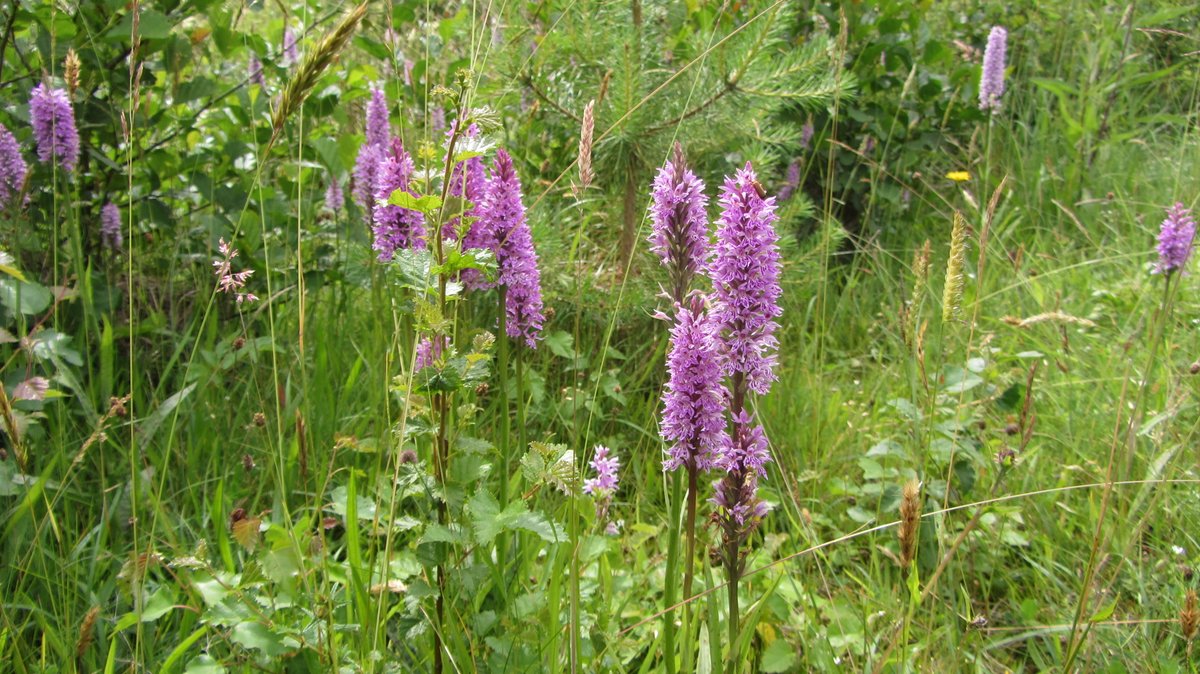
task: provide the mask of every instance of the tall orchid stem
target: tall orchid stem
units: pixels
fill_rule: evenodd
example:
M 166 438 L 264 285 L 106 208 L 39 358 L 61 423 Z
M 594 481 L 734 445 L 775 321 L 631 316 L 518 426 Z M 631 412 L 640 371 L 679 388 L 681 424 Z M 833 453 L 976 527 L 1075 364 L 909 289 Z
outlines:
M 685 532 L 687 543 L 686 549 L 685 570 L 683 582 L 683 599 L 691 599 L 694 572 L 695 548 L 696 539 L 695 532 L 697 508 L 699 474 L 694 462 L 688 466 L 688 488 L 686 509 Z M 685 613 L 688 607 L 684 606 Z
M 515 355 L 515 368 L 517 403 L 517 424 L 518 446 L 521 452 L 525 450 L 527 441 L 525 410 L 526 397 L 524 370 L 524 350 L 518 343 Z
M 683 599 L 691 600 L 693 593 L 693 587 L 696 541 L 696 524 L 698 493 L 699 472 L 693 461 L 688 467 L 688 486 L 685 523 L 686 551 L 683 582 Z M 685 603 L 682 608 L 682 621 L 685 631 L 685 640 L 690 631 L 690 603 Z M 685 664 L 684 671 L 690 673 L 692 660 L 692 648 L 688 646 L 683 659 Z
M 666 574 L 664 592 L 664 606 L 668 609 L 678 603 L 678 581 L 681 501 L 682 479 L 677 470 L 669 473 L 670 490 L 669 497 L 669 527 Z M 663 660 L 667 674 L 675 674 L 677 670 L 676 661 L 676 621 L 672 611 L 667 610 L 663 612 L 663 633 L 664 637 Z M 686 611 L 686 605 L 681 609 Z
M 727 513 L 724 525 L 724 564 L 727 576 L 729 609 L 728 623 L 729 639 L 727 655 L 727 674 L 733 674 L 736 668 L 738 653 L 737 643 L 740 632 L 740 623 L 738 589 L 741 573 L 739 558 L 740 535 L 731 513 Z M 744 372 L 733 372 L 731 379 L 731 396 L 730 411 L 735 424 L 734 435 L 734 443 L 739 436 L 736 425 L 744 409 L 747 387 Z M 745 477 L 740 469 L 723 479 L 721 489 L 732 483 L 734 493 L 728 495 L 727 502 L 730 506 L 735 503 Z
M 1126 455 L 1120 475 L 1122 480 L 1127 479 L 1133 467 L 1136 451 L 1138 429 L 1143 413 L 1143 407 L 1147 391 L 1150 387 L 1151 374 L 1156 362 L 1159 348 L 1164 336 L 1166 322 L 1173 296 L 1173 292 L 1179 283 L 1172 283 L 1177 275 L 1174 271 L 1169 271 L 1164 274 L 1163 292 L 1160 306 L 1157 310 L 1152 327 L 1150 349 L 1141 384 L 1138 390 L 1133 412 L 1131 414 L 1126 439 Z
M 738 589 L 740 578 L 738 559 L 739 554 L 737 538 L 727 533 L 726 547 L 724 555 L 724 562 L 728 583 L 728 631 L 729 639 L 727 657 L 727 674 L 734 674 L 738 655 L 737 643 L 740 632 L 740 624 Z
M 506 313 L 507 291 L 504 286 L 498 284 L 498 366 L 500 421 L 500 468 L 498 472 L 500 481 L 500 494 L 499 499 L 501 508 L 508 506 L 510 483 L 509 468 L 511 464 L 511 430 L 510 407 L 508 395 L 509 371 L 509 346 L 507 334 L 507 318 Z M 506 570 L 508 540 L 503 532 L 496 538 L 497 557 L 502 577 Z
M 500 440 L 501 459 L 500 472 L 500 504 L 502 508 L 508 504 L 509 484 L 508 471 L 511 459 L 511 424 L 508 394 L 509 364 L 509 347 L 507 335 L 507 318 L 506 313 L 507 291 L 504 286 L 498 286 L 498 330 L 499 334 L 498 357 L 499 396 L 501 409 Z

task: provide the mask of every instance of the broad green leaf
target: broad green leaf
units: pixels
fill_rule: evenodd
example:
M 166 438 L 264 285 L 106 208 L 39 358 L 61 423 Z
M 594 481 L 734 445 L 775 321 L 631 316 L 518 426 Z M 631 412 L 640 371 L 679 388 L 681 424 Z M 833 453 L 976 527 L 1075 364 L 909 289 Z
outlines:
M 524 529 L 537 535 L 544 541 L 550 543 L 558 543 L 566 540 L 564 527 L 551 521 L 538 511 L 525 511 L 517 514 L 512 521 L 512 528 Z
M 420 543 L 448 543 L 456 545 L 462 545 L 468 543 L 468 539 L 464 532 L 455 525 L 447 526 L 436 524 L 431 524 L 426 526 L 424 534 L 421 539 Z
M 433 215 L 442 205 L 442 199 L 435 195 L 428 195 L 417 197 L 402 189 L 396 189 L 389 197 L 387 204 L 397 206 L 405 209 L 418 211 L 428 216 Z
M 153 622 L 175 608 L 176 599 L 174 591 L 170 585 L 164 585 L 154 592 L 148 600 L 143 608 L 140 618 L 141 622 Z
M 49 360 L 56 360 L 60 359 L 77 367 L 82 366 L 83 362 L 80 353 L 69 346 L 72 340 L 71 336 L 52 330 L 44 330 L 37 333 L 34 339 L 32 348 L 34 355 L 40 359 Z
M 480 489 L 470 500 L 467 505 L 471 516 L 471 521 L 477 540 L 483 544 L 490 544 L 501 531 L 522 529 L 534 533 L 547 542 L 556 543 L 561 541 L 564 531 L 561 525 L 556 525 L 539 512 L 530 512 L 523 501 L 514 501 L 502 510 L 494 496 L 490 492 Z
M 491 493 L 481 489 L 470 499 L 467 505 L 470 512 L 472 525 L 477 539 L 480 543 L 489 544 L 504 530 L 503 514 L 497 500 Z
M 576 355 L 573 336 L 565 331 L 560 330 L 551 332 L 545 335 L 544 342 L 551 351 L 557 356 L 564 358 L 573 359 Z
M 27 315 L 32 315 L 40 313 L 49 307 L 53 299 L 51 291 L 38 283 L 22 281 L 12 278 L 2 278 L 0 282 L 0 303 L 14 312 L 18 312 Z
M 257 621 L 245 621 L 234 627 L 230 634 L 230 640 L 248 649 L 260 651 L 263 655 L 273 658 L 281 656 L 295 650 L 300 645 L 293 638 L 279 634 Z
M 777 638 L 767 647 L 763 653 L 759 671 L 769 673 L 788 672 L 795 664 L 796 656 L 794 648 L 783 639 Z
M 184 671 L 184 674 L 225 674 L 226 668 L 210 656 L 206 654 L 202 654 L 190 660 Z

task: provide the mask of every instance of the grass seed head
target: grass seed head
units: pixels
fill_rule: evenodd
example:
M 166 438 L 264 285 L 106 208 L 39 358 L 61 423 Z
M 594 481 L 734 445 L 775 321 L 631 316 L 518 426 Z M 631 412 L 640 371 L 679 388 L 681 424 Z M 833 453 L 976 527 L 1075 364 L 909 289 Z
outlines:
M 927 239 L 922 247 L 915 252 L 912 267 L 914 278 L 910 302 L 904 313 L 903 335 L 907 344 L 911 347 L 915 346 L 915 341 L 919 325 L 922 301 L 927 285 L 931 252 L 931 242 Z
M 93 606 L 86 614 L 81 624 L 78 639 L 76 645 L 76 657 L 82 657 L 92 644 L 94 638 L 96 621 L 100 612 L 100 606 Z
M 1196 590 L 1189 590 L 1186 595 L 1183 609 L 1180 612 L 1179 616 L 1181 630 L 1185 640 L 1189 643 L 1195 638 L 1198 626 L 1200 626 L 1200 607 L 1198 607 L 1198 600 Z
M 591 100 L 585 107 L 583 112 L 581 133 L 578 152 L 579 185 L 576 193 L 580 194 L 589 187 L 594 177 L 592 162 L 592 153 L 595 118 L 594 114 L 595 100 Z
M 272 114 L 272 127 L 275 134 L 279 133 L 288 117 L 298 110 L 311 91 L 320 76 L 332 63 L 351 38 L 359 23 L 366 14 L 367 3 L 363 2 L 350 10 L 334 28 L 322 38 L 315 49 L 305 54 L 295 75 L 286 85 Z
M 899 530 L 900 552 L 900 561 L 902 568 L 907 569 L 915 558 L 918 526 L 921 514 L 920 482 L 914 478 L 903 486 L 900 508 L 900 526 Z
M 953 218 L 953 222 L 950 251 L 946 271 L 943 299 L 943 321 L 948 322 L 956 318 L 960 313 L 964 287 L 964 277 L 963 272 L 966 254 L 966 224 L 961 212 L 955 211 Z
M 64 61 L 64 79 L 68 87 L 69 94 L 73 98 L 79 86 L 81 67 L 81 61 L 73 48 L 69 48 Z

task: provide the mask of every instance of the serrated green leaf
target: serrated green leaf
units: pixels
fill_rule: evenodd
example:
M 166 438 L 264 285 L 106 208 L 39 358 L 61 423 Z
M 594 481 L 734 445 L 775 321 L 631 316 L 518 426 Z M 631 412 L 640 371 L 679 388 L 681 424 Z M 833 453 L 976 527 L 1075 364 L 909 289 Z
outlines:
M 225 674 L 226 668 L 210 656 L 206 654 L 202 654 L 189 661 L 184 671 L 184 674 Z
M 467 537 L 463 531 L 455 525 L 445 526 L 438 524 L 431 524 L 426 526 L 424 534 L 421 539 L 420 543 L 448 543 L 456 545 L 462 545 L 468 542 Z
M 760 671 L 768 673 L 775 673 L 788 671 L 794 666 L 796 655 L 794 648 L 783 639 L 776 638 L 764 651 L 760 665 Z
M 175 608 L 176 598 L 174 591 L 171 586 L 164 585 L 154 592 L 147 601 L 142 610 L 140 620 L 144 623 L 155 621 Z
M 547 333 L 544 337 L 544 342 L 551 352 L 557 356 L 564 358 L 573 359 L 577 356 L 574 346 L 573 336 L 565 331 L 560 330 Z
M 396 189 L 389 197 L 387 203 L 390 205 L 398 206 L 405 209 L 417 211 L 429 216 L 437 212 L 442 205 L 442 199 L 435 195 L 428 195 L 417 197 L 402 189 Z
M 539 512 L 530 512 L 524 502 L 514 501 L 501 511 L 498 501 L 491 493 L 481 489 L 470 499 L 467 505 L 471 516 L 471 523 L 477 539 L 481 544 L 489 544 L 502 532 L 508 530 L 524 530 L 534 533 L 547 542 L 554 543 L 560 542 L 563 530 L 560 525 L 556 525 Z
M 245 621 L 234 627 L 230 634 L 231 641 L 251 650 L 256 650 L 271 658 L 279 657 L 297 649 L 299 644 L 295 639 L 278 633 L 257 621 Z
M 484 544 L 490 544 L 498 534 L 504 530 L 503 514 L 497 500 L 491 493 L 484 490 L 479 490 L 472 496 L 467 505 L 471 518 L 471 524 L 477 540 Z M 521 504 L 518 501 L 508 507 Z
M 550 543 L 558 543 L 565 540 L 565 531 L 562 525 L 554 523 L 538 511 L 525 511 L 517 514 L 512 520 L 510 528 L 526 530 L 537 535 L 544 541 Z

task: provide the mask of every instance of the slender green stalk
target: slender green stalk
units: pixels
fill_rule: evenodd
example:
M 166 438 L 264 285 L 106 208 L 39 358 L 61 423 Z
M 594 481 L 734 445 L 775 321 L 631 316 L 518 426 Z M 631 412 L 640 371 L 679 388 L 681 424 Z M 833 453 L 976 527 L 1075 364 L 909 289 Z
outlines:
M 524 355 L 525 351 L 518 343 L 515 354 L 516 402 L 518 451 L 525 451 L 527 444 L 527 434 L 525 408 L 527 403 L 526 399 L 524 365 Z
M 501 418 L 499 426 L 500 438 L 500 465 L 497 471 L 500 484 L 499 502 L 502 509 L 507 506 L 510 498 L 510 469 L 512 457 L 510 408 L 508 395 L 509 385 L 509 346 L 507 334 L 507 320 L 505 308 L 507 289 L 503 286 L 498 284 L 498 380 L 499 384 L 498 403 Z M 500 566 L 500 576 L 505 579 L 508 559 L 508 539 L 506 533 L 502 532 L 497 536 L 496 545 L 497 559 Z
M 678 593 L 680 533 L 680 520 L 682 505 L 683 480 L 678 471 L 672 471 L 669 475 L 670 485 L 668 531 L 668 544 L 664 596 L 664 608 L 670 608 L 678 602 Z M 663 634 L 664 640 L 663 657 L 667 674 L 673 674 L 677 671 L 676 658 L 676 628 L 674 612 L 667 610 L 663 616 Z
M 501 463 L 498 471 L 500 478 L 500 491 L 499 502 L 502 508 L 508 504 L 509 494 L 509 478 L 508 471 L 511 464 L 511 424 L 508 394 L 509 364 L 509 345 L 507 335 L 507 320 L 505 308 L 507 289 L 503 286 L 498 286 L 498 361 L 499 401 L 501 421 L 499 426 Z
M 731 513 L 727 513 L 723 520 L 723 562 L 727 577 L 728 611 L 728 625 L 727 674 L 734 674 L 738 655 L 738 637 L 740 633 L 740 620 L 738 595 L 739 583 L 743 566 L 740 554 L 740 547 L 743 536 Z M 735 371 L 732 376 L 730 388 L 731 392 L 730 411 L 732 419 L 738 419 L 745 407 L 747 387 L 744 373 Z M 732 484 L 742 486 L 745 476 L 740 470 L 724 478 L 723 482 L 732 480 Z
M 683 598 L 686 602 L 682 608 L 682 623 L 684 627 L 685 639 L 690 638 L 690 600 L 693 595 L 693 587 L 696 553 L 696 523 L 699 482 L 698 468 L 692 463 L 688 468 L 688 481 L 686 503 L 686 519 L 684 525 L 686 541 L 686 547 L 683 582 Z M 685 672 L 691 672 L 692 654 L 694 650 L 694 644 L 685 644 L 683 659 Z
M 728 579 L 728 645 L 726 674 L 734 674 L 738 655 L 737 643 L 740 632 L 738 589 L 740 579 L 738 571 L 738 566 L 736 558 L 738 551 L 736 547 L 732 546 L 726 550 L 725 568 Z
M 1115 437 L 1106 478 L 1107 484 L 1102 498 L 1101 507 L 1093 539 L 1093 543 L 1086 566 L 1070 634 L 1068 638 L 1067 653 L 1064 663 L 1064 671 L 1070 671 L 1084 639 L 1083 635 L 1076 637 L 1085 612 L 1096 568 L 1101 531 L 1109 509 L 1109 500 L 1113 485 L 1113 455 L 1117 449 Z M 1155 317 L 1149 355 L 1126 431 L 1126 456 L 1121 468 L 1122 474 L 1128 473 L 1132 468 L 1136 445 L 1136 435 L 1145 394 L 1149 386 L 1150 374 L 1157 357 L 1157 351 L 1170 307 L 1174 288 L 1171 282 L 1175 274 L 1169 272 L 1165 278 L 1162 300 Z M 1120 481 L 1125 481 L 1126 477 L 1121 477 Z
M 1132 470 L 1136 454 L 1138 427 L 1142 417 L 1146 394 L 1150 386 L 1151 377 L 1157 358 L 1173 296 L 1173 292 L 1178 286 L 1178 282 L 1173 282 L 1178 275 L 1173 271 L 1165 273 L 1161 301 L 1153 320 L 1150 341 L 1150 349 L 1129 423 L 1126 438 L 1126 454 L 1120 475 L 1121 480 L 1126 480 Z

